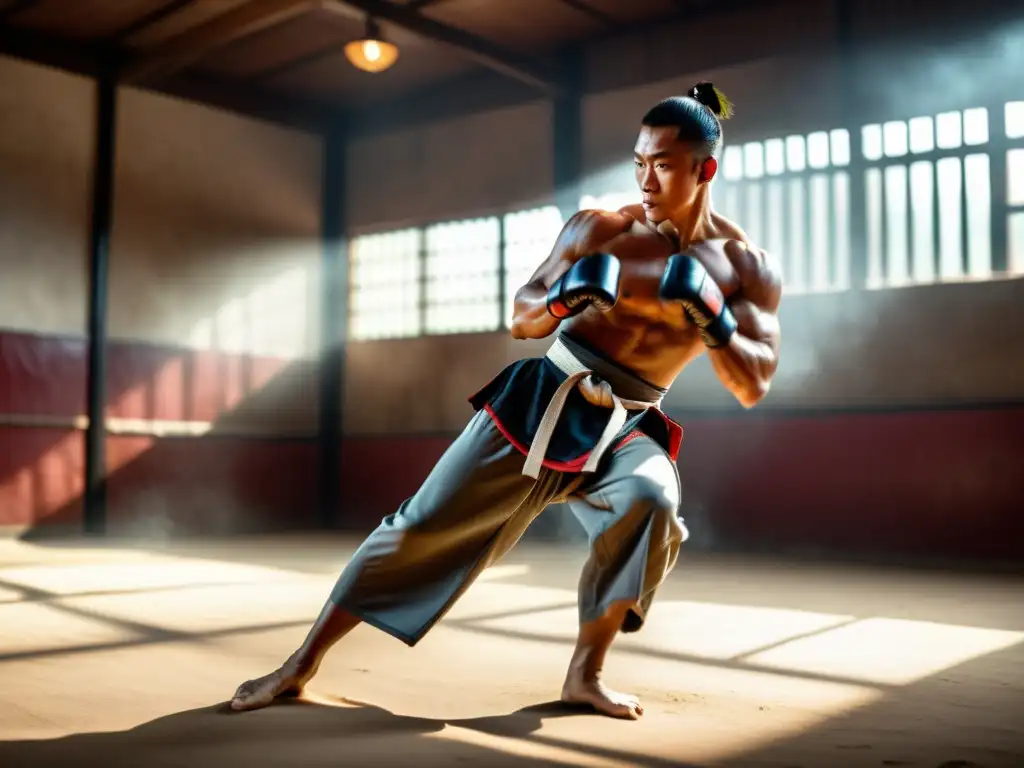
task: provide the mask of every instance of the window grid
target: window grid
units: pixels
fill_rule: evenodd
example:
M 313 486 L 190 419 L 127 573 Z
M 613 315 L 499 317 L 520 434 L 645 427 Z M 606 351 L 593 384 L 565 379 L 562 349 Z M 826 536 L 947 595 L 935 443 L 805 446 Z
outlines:
M 990 142 L 989 111 L 984 106 L 865 125 L 861 129 L 866 193 L 868 256 L 866 289 L 877 289 L 966 280 L 985 280 L 993 278 L 991 167 L 985 145 Z

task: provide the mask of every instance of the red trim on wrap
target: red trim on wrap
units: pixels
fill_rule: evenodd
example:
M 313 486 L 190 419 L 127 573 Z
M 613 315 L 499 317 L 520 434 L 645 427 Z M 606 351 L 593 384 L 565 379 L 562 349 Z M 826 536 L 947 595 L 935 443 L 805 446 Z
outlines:
M 545 458 L 542 462 L 542 466 L 560 472 L 581 472 L 592 451 L 589 451 L 566 463 Z M 676 461 L 682 439 L 682 427 L 658 411 L 668 426 L 670 444 L 668 453 L 672 461 Z M 483 408 L 504 438 L 515 448 L 525 456 L 529 454 L 529 449 L 513 437 L 502 423 L 489 404 Z M 648 436 L 640 430 L 633 430 L 619 441 L 611 450 L 617 451 L 634 439 Z

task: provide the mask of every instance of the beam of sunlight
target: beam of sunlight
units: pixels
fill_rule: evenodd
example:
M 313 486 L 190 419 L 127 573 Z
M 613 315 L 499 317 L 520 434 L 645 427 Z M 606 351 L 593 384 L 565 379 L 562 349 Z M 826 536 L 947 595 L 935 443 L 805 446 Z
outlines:
M 72 596 L 77 593 L 136 590 L 140 592 L 159 588 L 238 583 L 260 583 L 282 578 L 287 574 L 271 569 L 240 564 L 181 560 L 166 562 L 153 562 L 103 563 L 42 566 L 0 570 L 0 580 L 10 585 L 45 591 L 55 595 Z
M 728 659 L 799 636 L 828 629 L 850 621 L 854 617 L 794 610 L 663 600 L 652 609 L 642 637 L 623 636 L 617 642 L 617 647 L 639 647 L 711 659 Z M 520 616 L 485 619 L 475 623 L 481 627 L 550 635 L 573 639 L 576 635 L 578 616 L 576 607 L 563 609 L 540 611 Z M 566 597 L 573 598 L 574 594 L 566 591 Z
M 499 735 L 476 730 L 451 726 L 446 726 L 442 731 L 424 734 L 424 738 L 482 747 L 502 755 L 513 756 L 524 761 L 541 761 L 546 765 L 581 766 L 603 768 L 617 768 L 624 764 L 619 760 L 599 757 L 583 750 L 573 748 L 574 745 L 562 746 L 549 745 L 537 740 Z
M 520 577 L 529 574 L 531 567 L 527 564 L 509 564 L 493 566 L 484 571 L 477 579 L 477 583 L 494 581 L 506 578 Z
M 124 627 L 115 626 L 101 620 L 71 615 L 53 606 L 40 603 L 17 602 L 0 604 L 0 627 L 5 628 L 0 634 L 0 657 L 28 652 L 61 650 L 87 644 L 101 644 L 138 639 L 141 635 Z
M 329 593 L 333 580 L 297 575 L 281 576 L 278 580 L 238 585 L 213 586 L 199 590 L 180 590 L 62 598 L 53 605 L 65 605 L 114 619 L 146 624 L 163 631 L 197 633 L 226 630 L 244 625 L 257 625 L 271 620 L 276 623 L 315 619 Z
M 853 624 L 812 637 L 798 639 L 775 648 L 745 657 L 746 662 L 785 671 L 791 670 L 840 675 L 879 684 L 906 685 L 981 656 L 1011 647 L 1024 641 L 1024 632 L 1018 632 L 917 621 L 876 617 L 863 619 Z

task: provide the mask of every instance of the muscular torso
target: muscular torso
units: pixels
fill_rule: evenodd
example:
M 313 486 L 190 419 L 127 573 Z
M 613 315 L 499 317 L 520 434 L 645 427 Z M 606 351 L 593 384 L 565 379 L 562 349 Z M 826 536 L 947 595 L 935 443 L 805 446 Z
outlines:
M 678 244 L 643 223 L 642 208 L 634 212 L 623 209 L 631 218 L 624 221 L 624 232 L 601 244 L 588 244 L 592 249 L 614 254 L 621 261 L 620 298 L 611 310 L 604 312 L 591 308 L 563 323 L 562 329 L 655 385 L 668 388 L 687 364 L 704 352 L 705 347 L 697 328 L 687 317 L 679 304 L 661 301 L 658 297 L 658 287 L 669 257 L 702 241 L 720 238 L 742 238 L 742 233 L 724 218 L 712 214 L 711 227 L 695 243 Z M 721 249 L 697 248 L 689 251 L 700 260 L 727 297 L 738 291 L 739 281 L 736 270 Z

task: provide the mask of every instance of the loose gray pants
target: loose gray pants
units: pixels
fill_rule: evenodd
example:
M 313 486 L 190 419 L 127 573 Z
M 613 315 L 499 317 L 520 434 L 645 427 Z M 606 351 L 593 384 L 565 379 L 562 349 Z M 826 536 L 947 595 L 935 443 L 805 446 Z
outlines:
M 623 623 L 623 632 L 636 631 L 642 626 L 656 590 L 676 563 L 680 546 L 688 534 L 677 514 L 680 502 L 679 478 L 673 462 L 656 442 L 646 437 L 634 438 L 612 454 L 602 470 L 576 490 L 578 476 L 543 468 L 537 482 L 521 474 L 525 457 L 504 438 L 486 412 L 480 410 L 441 458 L 417 492 L 383 521 L 358 549 L 331 593 L 334 603 L 411 646 L 420 640 L 482 572 L 510 550 L 541 511 L 550 503 L 565 501 L 587 530 L 591 552 L 578 584 L 580 622 L 597 620 L 614 601 L 629 600 L 636 604 Z

